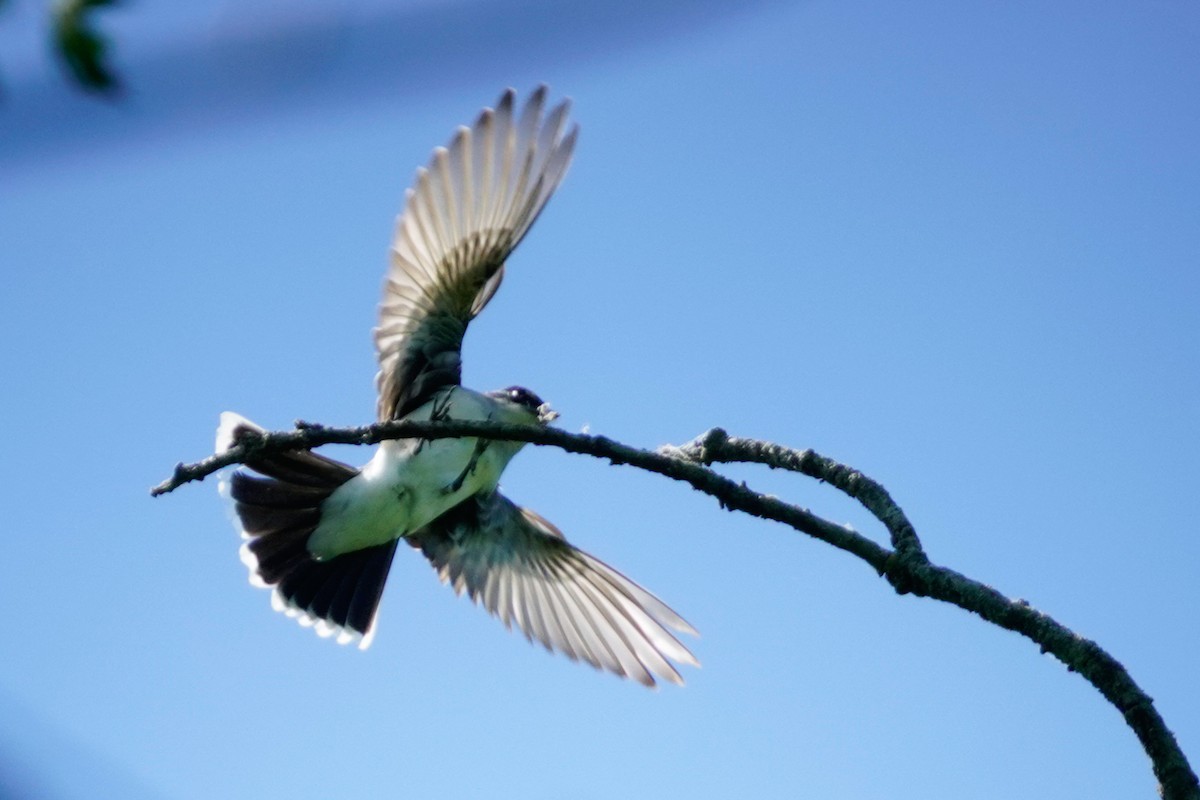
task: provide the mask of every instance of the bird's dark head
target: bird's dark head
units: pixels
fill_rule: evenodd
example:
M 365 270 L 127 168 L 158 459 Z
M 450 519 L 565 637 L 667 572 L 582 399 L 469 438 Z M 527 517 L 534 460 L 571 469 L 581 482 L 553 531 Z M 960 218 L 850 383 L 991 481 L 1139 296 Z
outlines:
M 489 392 L 487 396 L 506 404 L 514 406 L 529 414 L 538 422 L 544 425 L 549 424 L 560 415 L 555 411 L 535 393 L 523 387 L 517 386 L 511 386 L 505 389 Z

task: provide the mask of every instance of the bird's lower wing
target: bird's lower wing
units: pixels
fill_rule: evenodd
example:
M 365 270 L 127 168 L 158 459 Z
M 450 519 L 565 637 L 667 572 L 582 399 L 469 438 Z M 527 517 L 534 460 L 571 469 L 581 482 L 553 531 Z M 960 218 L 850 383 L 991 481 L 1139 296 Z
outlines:
M 655 596 L 604 563 L 569 544 L 555 527 L 532 511 L 518 507 L 498 492 L 471 498 L 409 538 L 429 558 L 442 580 L 484 607 L 511 628 L 514 622 L 530 640 L 535 639 L 547 648 L 651 687 L 657 677 L 682 685 L 683 680 L 671 661 L 699 667 L 697 659 L 669 630 L 697 635 L 693 628 Z

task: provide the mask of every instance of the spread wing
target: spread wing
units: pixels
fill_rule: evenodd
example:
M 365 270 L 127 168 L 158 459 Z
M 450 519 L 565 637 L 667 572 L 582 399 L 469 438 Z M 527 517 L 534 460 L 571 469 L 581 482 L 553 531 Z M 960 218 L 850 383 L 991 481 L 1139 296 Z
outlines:
M 484 109 L 472 127 L 459 127 L 448 148 L 436 148 L 427 168 L 418 169 L 415 186 L 407 191 L 405 208 L 397 222 L 375 340 L 380 367 L 377 379 L 379 419 L 401 418 L 443 387 L 461 382 L 460 350 L 466 326 L 490 300 L 502 280 L 504 261 L 529 229 L 566 172 L 579 129 L 576 125 L 563 135 L 569 104 L 565 100 L 543 117 L 547 88 L 542 85 L 531 95 L 518 117 L 514 113 L 515 93 L 506 90 L 495 109 Z
M 698 667 L 696 658 L 667 628 L 695 635 L 696 631 L 660 600 L 612 568 L 566 542 L 560 530 L 534 512 L 517 506 L 497 491 L 469 499 L 408 539 L 430 559 L 442 580 L 484 607 L 510 628 L 514 621 L 529 639 L 535 639 L 547 648 L 652 687 L 655 675 L 681 685 L 683 679 L 668 659 Z

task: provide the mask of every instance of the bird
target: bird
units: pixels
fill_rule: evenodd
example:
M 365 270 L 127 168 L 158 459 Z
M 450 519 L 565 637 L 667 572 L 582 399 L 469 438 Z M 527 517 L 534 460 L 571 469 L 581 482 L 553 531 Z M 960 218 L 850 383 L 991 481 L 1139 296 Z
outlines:
M 272 605 L 322 636 L 366 648 L 373 640 L 382 593 L 399 544 L 423 553 L 445 583 L 548 650 L 650 687 L 659 679 L 683 684 L 677 665 L 700 666 L 675 633 L 698 635 L 694 628 L 658 598 L 610 566 L 570 544 L 559 529 L 533 510 L 517 505 L 498 489 L 501 473 L 525 443 L 468 438 L 384 440 L 361 469 L 306 449 L 255 455 L 223 480 L 223 491 L 231 497 L 243 543 L 240 552 L 254 585 L 272 589 Z M 499 289 L 508 259 L 559 186 L 572 158 L 580 127 L 568 124 L 569 98 L 546 111 L 548 88 L 541 84 L 517 111 L 517 92 L 509 88 L 469 126 L 459 126 L 446 147 L 436 147 L 426 167 L 419 168 L 396 223 L 374 340 L 379 366 L 376 378 L 378 420 L 486 420 L 548 426 L 559 414 L 531 390 L 518 386 L 480 393 L 462 386 L 461 348 L 466 329 Z M 222 453 L 263 428 L 230 411 L 221 415 L 215 450 Z

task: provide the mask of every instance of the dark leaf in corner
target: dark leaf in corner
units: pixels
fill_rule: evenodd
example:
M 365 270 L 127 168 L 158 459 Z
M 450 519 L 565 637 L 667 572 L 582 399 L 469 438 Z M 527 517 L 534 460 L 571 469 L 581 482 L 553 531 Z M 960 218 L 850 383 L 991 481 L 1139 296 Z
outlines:
M 53 30 L 54 43 L 60 56 L 74 78 L 84 89 L 99 93 L 115 93 L 119 87 L 116 77 L 106 63 L 105 56 L 108 46 L 108 41 L 92 27 L 92 13 L 95 9 L 116 4 L 116 0 L 65 0 L 54 9 Z

